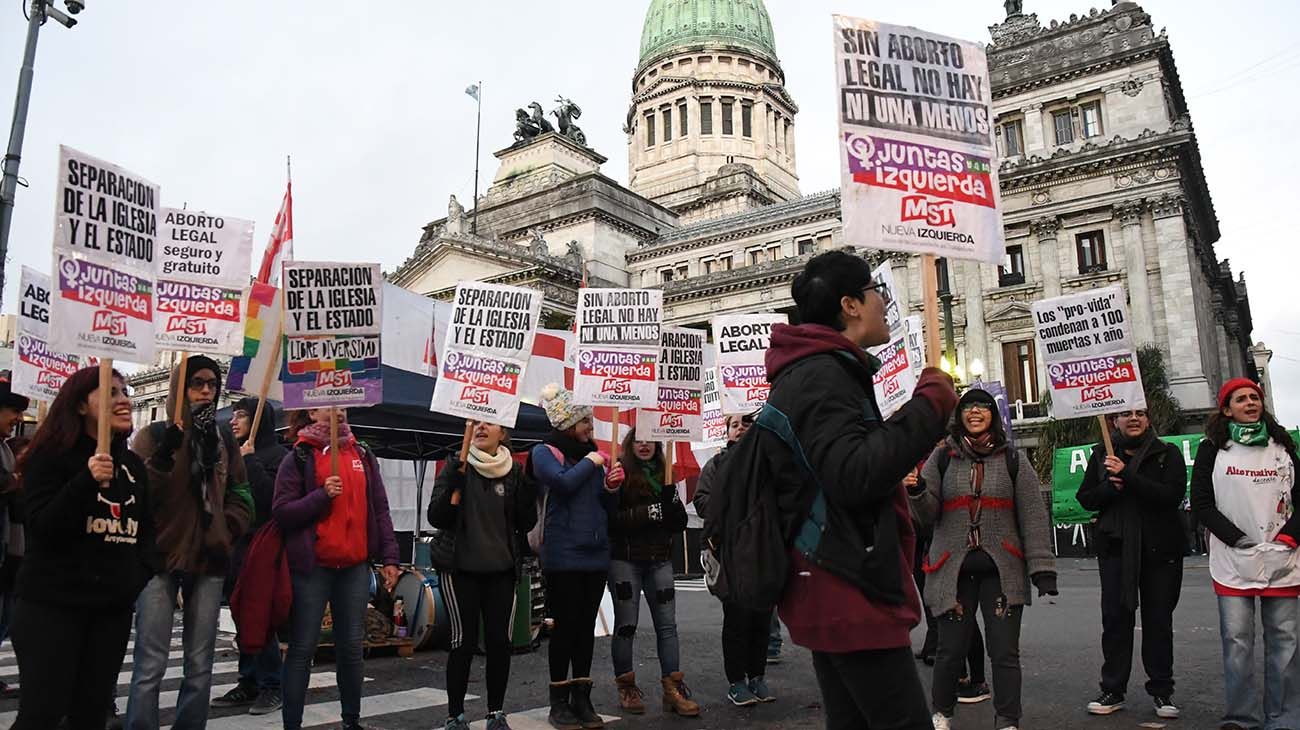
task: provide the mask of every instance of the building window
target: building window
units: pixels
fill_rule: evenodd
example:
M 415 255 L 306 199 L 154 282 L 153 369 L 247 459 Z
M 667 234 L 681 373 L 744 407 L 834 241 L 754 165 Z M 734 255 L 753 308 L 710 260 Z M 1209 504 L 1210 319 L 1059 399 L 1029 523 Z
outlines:
M 764 259 L 764 249 L 754 249 L 747 252 L 748 264 L 751 266 L 763 263 Z
M 1002 132 L 1003 154 L 1007 157 L 1022 155 L 1024 150 L 1023 135 L 1023 123 L 1019 120 L 1003 122 L 1002 127 Z
M 732 256 L 729 255 L 724 257 L 720 257 L 716 260 L 715 265 L 717 271 L 731 271 L 733 262 Z
M 1099 136 L 1103 134 L 1100 102 L 1091 102 L 1081 106 L 1082 126 L 1082 137 L 1087 138 Z
M 1025 284 L 1025 278 L 1024 259 L 1022 246 L 1008 246 L 1003 264 L 999 266 L 999 285 L 1004 287 Z
M 1076 235 L 1076 246 L 1079 275 L 1101 272 L 1107 270 L 1106 253 L 1103 231 L 1091 231 Z
M 767 261 L 775 261 L 782 258 L 782 250 L 780 244 L 774 244 L 767 247 Z
M 662 110 L 663 131 L 664 137 L 663 135 L 664 142 L 669 142 L 672 138 L 672 113 L 671 108 Z
M 683 102 L 678 105 L 679 131 L 679 136 L 683 137 L 687 136 L 689 127 L 688 122 L 687 104 Z
M 701 268 L 704 274 L 710 274 L 714 272 L 717 263 L 714 259 L 706 258 L 701 260 Z
M 799 239 L 797 243 L 797 250 L 799 255 L 804 255 L 812 252 L 816 250 L 816 244 L 812 238 Z
M 1038 390 L 1036 356 L 1033 340 L 1003 342 L 1003 366 L 1009 400 L 1030 403 L 1038 403 Z
M 150 408 L 150 423 L 154 422 L 158 420 L 158 408 L 155 406 Z
M 646 115 L 645 121 L 646 139 L 646 147 L 652 147 L 655 145 L 655 138 L 656 134 L 655 125 L 655 115 L 652 113 Z
M 730 100 L 723 100 L 721 104 L 722 114 L 722 135 L 730 135 L 734 134 L 733 116 L 734 102 Z
M 668 283 L 674 281 L 674 271 L 671 269 L 664 269 L 660 271 L 660 283 Z
M 700 133 L 703 135 L 713 135 L 713 114 L 712 110 L 713 104 L 711 101 L 704 101 L 702 100 L 699 105 L 700 111 Z
M 948 265 L 946 258 L 936 258 L 935 262 L 938 284 L 937 291 L 940 294 L 950 293 L 950 283 Z
M 753 136 L 752 113 L 752 104 L 742 104 L 741 117 L 742 135 L 748 138 Z
M 1055 131 L 1056 144 L 1059 146 L 1070 144 L 1074 138 L 1072 113 L 1068 110 L 1055 112 L 1052 115 Z
M 828 233 L 818 235 L 817 240 L 817 248 L 822 249 L 828 248 L 832 245 L 833 239 L 832 234 Z
M 688 278 L 688 264 L 681 264 L 676 267 L 676 277 L 679 281 Z

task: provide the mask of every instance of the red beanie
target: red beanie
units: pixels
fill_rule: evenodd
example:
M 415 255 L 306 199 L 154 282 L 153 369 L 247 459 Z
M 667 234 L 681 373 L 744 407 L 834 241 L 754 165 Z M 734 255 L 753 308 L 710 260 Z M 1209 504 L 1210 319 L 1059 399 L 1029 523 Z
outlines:
M 1247 378 L 1239 377 L 1227 381 L 1221 388 L 1218 394 L 1218 403 L 1220 408 L 1226 407 L 1227 401 L 1236 390 L 1243 388 L 1252 388 L 1262 400 L 1264 397 L 1263 390 L 1259 384 Z

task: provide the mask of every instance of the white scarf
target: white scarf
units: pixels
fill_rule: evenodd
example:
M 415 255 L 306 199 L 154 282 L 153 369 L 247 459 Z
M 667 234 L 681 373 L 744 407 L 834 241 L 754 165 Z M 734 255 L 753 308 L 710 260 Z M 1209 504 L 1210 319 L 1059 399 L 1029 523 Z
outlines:
M 513 462 L 510 451 L 503 445 L 499 445 L 495 455 L 490 455 L 471 445 L 468 452 L 467 461 L 480 475 L 490 479 L 498 479 L 507 475 L 513 467 Z

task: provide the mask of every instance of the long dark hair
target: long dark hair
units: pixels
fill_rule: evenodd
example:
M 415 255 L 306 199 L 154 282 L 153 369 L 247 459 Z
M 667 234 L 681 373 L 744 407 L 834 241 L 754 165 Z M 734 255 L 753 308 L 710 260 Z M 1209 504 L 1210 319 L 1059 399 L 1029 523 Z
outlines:
M 631 496 L 644 497 L 653 494 L 649 481 L 642 466 L 642 462 L 635 454 L 634 446 L 636 439 L 636 429 L 631 429 L 623 441 L 620 457 L 625 473 L 625 481 L 623 487 L 623 492 Z M 650 461 L 657 474 L 662 474 L 664 469 L 665 457 L 662 443 L 655 441 L 655 451 Z
M 998 407 L 994 405 L 990 408 L 991 412 L 989 431 L 992 435 L 994 444 L 998 446 L 1006 445 L 1007 441 L 1005 430 Z M 955 441 L 960 445 L 964 438 L 971 435 L 967 430 L 962 419 L 961 408 L 963 404 L 959 404 L 953 414 L 949 430 Z
M 1219 449 L 1223 449 L 1230 441 L 1228 424 L 1233 421 L 1230 416 L 1224 415 L 1221 408 L 1214 411 L 1207 420 L 1205 428 L 1205 437 Z M 1276 442 L 1286 448 L 1288 452 L 1295 453 L 1297 448 L 1295 442 L 1287 431 L 1267 409 L 1261 409 L 1261 419 L 1265 424 L 1268 435 Z
M 18 470 L 22 471 L 27 463 L 47 455 L 63 454 L 72 449 L 85 432 L 84 416 L 78 412 L 79 406 L 87 401 L 90 395 L 99 388 L 99 367 L 84 368 L 69 376 L 49 408 L 44 419 L 19 459 Z M 111 378 L 124 382 L 123 375 L 114 369 Z M 125 440 L 128 434 L 113 434 L 114 441 Z M 100 413 L 101 419 L 112 415 Z

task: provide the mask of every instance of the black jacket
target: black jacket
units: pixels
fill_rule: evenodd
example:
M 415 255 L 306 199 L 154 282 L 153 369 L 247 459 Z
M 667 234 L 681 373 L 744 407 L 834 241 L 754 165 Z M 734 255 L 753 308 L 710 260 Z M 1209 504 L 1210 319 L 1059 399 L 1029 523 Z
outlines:
M 275 486 L 276 473 L 288 450 L 280 441 L 275 429 L 276 417 L 274 408 L 268 402 L 264 407 L 254 446 L 254 453 L 243 457 L 245 469 L 254 501 L 256 514 L 243 542 L 247 543 L 256 529 L 270 520 Z M 234 405 L 234 410 L 243 410 L 251 415 L 256 414 L 257 398 L 244 398 Z
M 520 573 L 522 560 L 526 552 L 524 544 L 525 536 L 537 524 L 537 487 L 526 477 L 522 468 L 516 462 L 509 475 L 501 480 L 505 488 L 505 506 L 507 523 L 514 526 L 512 534 L 499 536 L 507 541 L 514 560 L 516 578 Z M 487 480 L 472 467 L 461 473 L 457 455 L 449 456 L 444 467 L 440 470 L 434 484 L 426 514 L 427 520 L 433 528 L 456 531 L 458 547 L 461 541 L 460 536 L 466 528 L 459 505 L 453 505 L 451 501 L 454 492 L 465 488 L 471 481 L 478 485 Z
M 675 485 L 665 485 L 657 498 L 652 492 L 629 489 L 626 481 L 621 491 L 618 509 L 610 521 L 611 558 L 616 560 L 644 562 L 662 562 L 670 560 L 674 536 L 685 530 L 687 523 L 686 507 L 679 499 Z M 651 508 L 657 504 L 661 520 L 651 519 Z M 639 464 L 625 465 L 624 470 L 641 468 Z
M 105 490 L 94 482 L 86 465 L 95 448 L 95 441 L 84 434 L 69 452 L 39 456 L 26 464 L 23 476 L 26 510 L 27 551 L 17 578 L 16 594 L 31 602 L 73 606 L 122 608 L 133 604 L 142 588 L 162 564 L 156 552 L 146 467 L 122 438 L 113 442 L 111 451 L 115 464 L 114 478 Z
M 1098 519 L 1099 528 L 1113 539 L 1119 539 L 1117 527 L 1122 515 L 1133 514 L 1140 520 L 1140 538 L 1143 553 L 1156 553 L 1162 557 L 1181 557 L 1186 551 L 1185 535 L 1180 517 L 1180 506 L 1187 492 L 1187 473 L 1181 450 L 1172 444 L 1157 440 L 1146 453 L 1140 464 L 1121 454 L 1127 465 L 1120 475 L 1124 489 L 1116 489 L 1104 467 L 1105 449 L 1100 443 L 1094 447 L 1077 494 L 1078 501 L 1086 509 L 1100 513 Z

